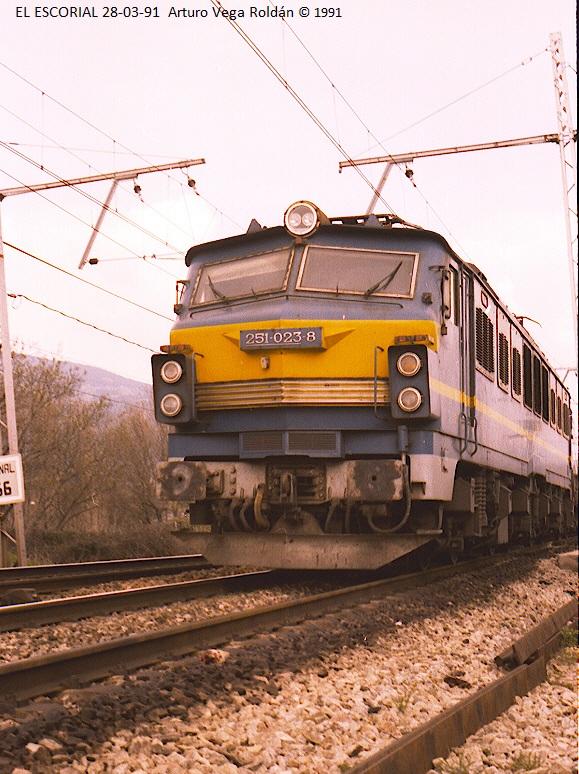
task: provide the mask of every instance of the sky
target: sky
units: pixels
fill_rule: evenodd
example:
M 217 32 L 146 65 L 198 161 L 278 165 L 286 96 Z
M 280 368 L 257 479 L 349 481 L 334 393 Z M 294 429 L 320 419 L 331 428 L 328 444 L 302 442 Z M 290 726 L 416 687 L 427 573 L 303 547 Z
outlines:
M 111 182 L 6 197 L 0 207 L 9 303 L 10 337 L 16 348 L 31 354 L 94 365 L 140 381 L 150 382 L 150 354 L 169 340 L 176 279 L 186 278 L 183 255 L 191 245 L 244 232 L 254 217 L 264 226 L 278 226 L 289 203 L 308 198 L 330 216 L 364 214 L 384 165 L 339 170 L 339 161 L 558 132 L 549 35 L 561 32 L 576 127 L 576 71 L 575 4 L 569 0 L 404 1 L 344 0 L 325 16 L 313 5 L 222 4 L 236 15 L 237 28 L 207 0 L 181 6 L 160 0 L 154 5 L 104 6 L 37 5 L 33 2 L 2 0 L 0 7 L 0 190 L 188 159 L 206 160 L 188 170 L 140 175 L 136 194 L 133 181 L 121 182 L 90 253 L 99 263 L 77 269 Z M 513 313 L 531 318 L 526 327 L 555 367 L 575 367 L 576 355 L 560 158 L 557 144 L 542 144 L 415 160 L 412 183 L 401 168 L 392 171 L 376 209 L 442 233 L 461 257 L 478 265 Z M 70 8 L 88 8 L 95 15 L 72 18 Z M 294 17 L 280 18 L 279 10 L 294 11 Z M 575 391 L 574 375 L 566 383 Z

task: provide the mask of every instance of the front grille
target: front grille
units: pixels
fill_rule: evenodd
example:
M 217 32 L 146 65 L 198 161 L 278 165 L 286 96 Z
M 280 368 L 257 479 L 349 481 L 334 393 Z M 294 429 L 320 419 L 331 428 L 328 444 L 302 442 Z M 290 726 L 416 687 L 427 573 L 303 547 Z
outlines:
M 312 456 L 341 456 L 341 433 L 337 431 L 321 431 L 293 430 L 291 431 L 268 431 L 244 432 L 240 434 L 240 452 L 242 456 L 260 456 L 277 453 L 298 455 L 305 454 Z
M 250 432 L 242 433 L 240 438 L 241 448 L 241 452 L 258 452 L 262 453 L 273 452 L 282 452 L 284 447 L 283 431 L 264 431 L 262 432 Z
M 207 410 L 266 407 L 282 405 L 372 405 L 374 401 L 374 379 L 280 379 L 243 381 L 212 383 L 196 383 L 195 388 L 195 400 L 197 411 Z M 388 379 L 378 379 L 376 399 L 379 405 L 390 401 Z
M 309 451 L 330 452 L 334 452 L 338 451 L 338 433 L 331 431 L 288 431 L 287 448 L 289 452 L 305 452 Z

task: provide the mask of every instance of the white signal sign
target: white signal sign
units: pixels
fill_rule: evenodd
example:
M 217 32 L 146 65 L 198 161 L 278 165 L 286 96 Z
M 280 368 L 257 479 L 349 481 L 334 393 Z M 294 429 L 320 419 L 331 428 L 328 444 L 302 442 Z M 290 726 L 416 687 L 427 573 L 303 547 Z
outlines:
M 0 505 L 22 502 L 25 500 L 24 489 L 24 482 L 21 455 L 19 454 L 0 456 Z

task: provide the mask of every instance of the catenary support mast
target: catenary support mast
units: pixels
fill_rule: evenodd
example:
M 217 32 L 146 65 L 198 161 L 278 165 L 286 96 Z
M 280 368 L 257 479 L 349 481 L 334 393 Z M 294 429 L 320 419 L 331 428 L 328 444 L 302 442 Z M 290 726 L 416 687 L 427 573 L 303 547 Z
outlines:
M 577 210 L 577 170 L 575 138 L 563 51 L 562 37 L 560 33 L 552 33 L 550 37 L 556 105 L 559 128 L 558 142 L 561 162 L 567 243 L 571 288 L 573 295 L 574 308 L 577 312 L 574 316 L 574 332 L 576 341 L 578 334 L 578 326 L 577 311 L 578 307 L 577 256 L 578 215 Z

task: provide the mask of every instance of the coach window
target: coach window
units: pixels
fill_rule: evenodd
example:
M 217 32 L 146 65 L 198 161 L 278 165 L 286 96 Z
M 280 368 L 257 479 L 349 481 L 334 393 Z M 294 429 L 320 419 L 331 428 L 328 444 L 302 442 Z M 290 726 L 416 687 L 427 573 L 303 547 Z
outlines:
M 542 417 L 545 422 L 549 422 L 549 371 L 545 365 L 541 365 L 541 381 L 542 403 Z
M 542 403 L 541 374 L 541 363 L 537 355 L 533 354 L 533 409 L 536 415 L 541 415 Z
M 550 399 L 549 403 L 550 409 L 550 422 L 552 427 L 556 427 L 556 395 L 555 391 L 552 387 L 550 390 Z
M 523 395 L 524 405 L 531 410 L 533 409 L 533 386 L 532 363 L 532 354 L 530 348 L 525 344 L 523 344 Z
M 558 432 L 562 432 L 562 401 L 560 396 L 557 396 L 556 400 L 557 404 L 557 415 L 556 419 Z
M 521 398 L 522 386 L 521 357 L 520 350 L 513 346 L 512 351 L 512 393 L 515 398 L 520 401 Z

